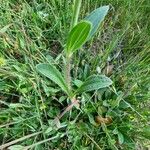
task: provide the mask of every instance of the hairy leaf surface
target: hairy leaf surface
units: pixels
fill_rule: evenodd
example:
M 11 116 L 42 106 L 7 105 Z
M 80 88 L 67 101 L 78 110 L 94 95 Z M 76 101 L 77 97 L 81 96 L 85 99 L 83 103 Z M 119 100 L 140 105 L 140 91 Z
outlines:
M 79 87 L 75 93 L 79 93 L 91 91 L 96 90 L 103 88 L 109 87 L 112 83 L 112 80 L 104 75 L 93 75 L 89 77 L 88 77 L 84 83 Z
M 85 19 L 87 21 L 91 22 L 92 24 L 92 28 L 90 34 L 88 38 L 90 39 L 96 32 L 101 23 L 104 19 L 108 12 L 109 8 L 109 6 L 103 6 L 101 7 L 100 7 L 91 12 Z
M 53 66 L 49 64 L 45 64 L 41 63 L 42 64 L 38 64 L 36 67 L 38 71 L 39 72 L 45 76 L 50 79 L 54 82 L 59 86 L 60 86 L 63 91 L 69 95 L 69 90 L 66 83 L 65 84 L 65 80 L 62 75 L 59 71 L 60 70 L 58 70 Z

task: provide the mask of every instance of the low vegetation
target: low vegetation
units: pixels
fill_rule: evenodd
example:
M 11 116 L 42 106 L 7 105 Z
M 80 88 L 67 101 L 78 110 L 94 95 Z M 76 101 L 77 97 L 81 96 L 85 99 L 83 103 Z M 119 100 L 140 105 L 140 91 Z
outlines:
M 60 150 L 64 149 L 79 150 L 121 150 L 146 150 L 150 148 L 150 112 L 149 110 L 150 104 L 150 31 L 148 27 L 150 26 L 150 1 L 146 0 L 137 1 L 137 0 L 80 0 L 69 1 L 61 0 L 36 0 L 32 1 L 24 0 L 1 0 L 0 13 L 0 117 L 0 150 L 25 150 L 29 149 L 42 150 Z

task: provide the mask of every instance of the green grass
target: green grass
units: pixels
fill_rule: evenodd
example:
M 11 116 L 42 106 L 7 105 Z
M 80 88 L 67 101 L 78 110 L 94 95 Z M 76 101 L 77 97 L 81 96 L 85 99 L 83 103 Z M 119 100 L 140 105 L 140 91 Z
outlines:
M 72 13 L 72 5 L 71 1 L 59 0 L 50 0 L 52 1 L 40 0 L 29 1 L 21 0 L 17 1 L 13 0 L 1 0 L 0 13 L 0 110 L 0 147 L 10 142 L 14 141 L 14 143 L 6 146 L 17 145 L 21 145 L 29 149 L 30 148 L 38 150 L 55 149 L 89 150 L 102 149 L 104 150 L 111 149 L 135 150 L 140 148 L 144 150 L 150 146 L 150 131 L 149 126 L 150 120 L 149 116 L 150 96 L 150 22 L 150 1 L 146 0 L 106 0 L 83 0 L 79 18 L 82 19 L 90 12 L 94 9 L 107 4 L 111 6 L 109 13 L 101 27 L 95 38 L 84 46 L 80 52 L 77 52 L 74 58 L 71 72 L 72 78 L 84 81 L 87 77 L 98 71 L 110 77 L 114 83 L 112 88 L 95 91 L 94 93 L 82 94 L 77 97 L 80 101 L 80 110 L 74 108 L 63 116 L 60 121 L 60 129 L 53 125 L 54 119 L 58 114 L 64 110 L 69 103 L 66 96 L 56 85 L 46 78 L 38 74 L 35 67 L 39 62 L 50 62 L 57 65 L 60 70 L 63 70 L 64 55 L 63 50 L 70 28 Z M 100 124 L 96 123 L 96 116 L 101 116 L 105 119 L 111 117 L 112 119 L 109 124 Z

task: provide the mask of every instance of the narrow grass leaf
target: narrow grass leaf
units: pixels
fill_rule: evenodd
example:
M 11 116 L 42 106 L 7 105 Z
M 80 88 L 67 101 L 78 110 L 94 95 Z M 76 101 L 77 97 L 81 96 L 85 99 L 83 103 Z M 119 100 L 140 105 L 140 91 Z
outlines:
M 82 46 L 86 41 L 88 37 L 91 30 L 91 23 L 86 21 L 85 21 L 78 23 L 71 31 L 68 38 L 66 46 L 66 52 L 69 56 L 70 55 Z
M 91 22 L 93 26 L 92 27 L 89 37 L 88 36 L 89 39 L 95 34 L 101 23 L 104 19 L 108 12 L 109 8 L 109 6 L 104 6 L 100 7 L 91 12 L 84 20 Z
M 0 30 L 0 34 L 2 34 L 6 32 L 7 30 L 12 24 L 9 24 L 7 25 L 1 29 Z
M 45 76 L 50 79 L 54 82 L 60 87 L 61 87 L 62 90 L 69 95 L 69 91 L 66 83 L 65 82 L 65 81 L 62 75 L 59 71 L 60 70 L 58 70 L 53 66 L 49 64 L 45 64 L 41 63 L 43 64 L 38 64 L 36 67 L 38 71 L 39 72 Z
M 0 81 L 0 91 L 7 89 L 6 88 L 6 83 L 4 81 Z
M 112 83 L 111 79 L 107 77 L 104 75 L 93 75 L 89 77 L 88 77 L 86 81 L 79 87 L 75 93 L 77 94 L 78 93 L 86 92 L 96 90 L 103 88 L 109 87 Z
M 10 150 L 23 150 L 24 148 L 24 146 L 18 145 L 15 145 L 11 146 L 7 149 Z

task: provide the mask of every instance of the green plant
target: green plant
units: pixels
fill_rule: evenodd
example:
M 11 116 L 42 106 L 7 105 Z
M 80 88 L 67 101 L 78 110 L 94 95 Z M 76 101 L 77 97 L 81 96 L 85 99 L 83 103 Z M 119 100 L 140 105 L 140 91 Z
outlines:
M 80 1 L 76 1 L 74 10 L 75 12 L 72 21 L 72 25 L 73 27 L 69 34 L 65 48 L 64 53 L 65 51 L 65 77 L 63 76 L 63 72 L 61 72 L 52 64 L 48 64 L 42 63 L 37 65 L 36 67 L 38 71 L 39 72 L 51 80 L 55 83 L 65 92 L 72 103 L 76 101 L 76 95 L 81 93 L 96 90 L 100 90 L 98 89 L 109 87 L 112 83 L 111 79 L 107 77 L 104 75 L 93 75 L 87 78 L 77 89 L 73 89 L 72 85 L 73 81 L 71 78 L 70 72 L 71 68 L 71 60 L 75 52 L 83 46 L 86 42 L 92 38 L 92 37 L 96 32 L 107 13 L 109 9 L 109 6 L 104 6 L 99 8 L 95 10 L 90 14 L 83 20 L 78 23 L 77 23 L 79 11 L 80 4 L 76 4 L 82 2 Z
M 81 0 L 53 0 L 49 1 L 41 0 L 27 1 L 21 0 L 17 1 L 13 0 L 5 0 L 1 3 L 0 16 L 0 78 L 0 149 L 37 149 L 41 150 L 46 149 L 74 150 L 117 149 L 129 150 L 142 149 L 147 149 L 150 144 L 149 130 L 148 125 L 150 120 L 149 116 L 150 82 L 150 58 L 150 39 L 149 33 L 150 8 L 149 10 L 150 1 L 144 0 L 138 1 L 132 0 L 116 0 L 118 1 L 106 0 L 102 1 L 98 0 L 83 0 L 81 6 Z M 105 22 L 101 26 L 92 40 L 87 38 L 87 43 L 78 50 L 75 50 L 67 64 L 64 42 L 65 43 L 69 31 L 78 24 L 78 22 L 94 9 L 107 4 L 111 4 L 111 8 Z M 36 69 L 35 65 L 41 62 L 51 65 L 59 70 L 68 89 L 68 83 L 70 83 L 69 91 L 73 92 L 67 94 L 66 86 L 63 83 L 61 88 L 48 78 L 40 75 Z M 91 91 L 87 88 L 85 92 L 77 92 L 77 90 L 82 84 L 95 78 L 95 74 L 105 74 L 114 80 L 112 87 Z M 69 104 L 71 99 L 68 94 L 72 95 L 75 94 L 77 101 L 72 102 L 65 110 L 65 106 Z M 66 72 L 71 77 L 66 83 Z M 80 102 L 80 109 L 71 106 L 76 106 Z M 59 127 L 53 126 L 54 120 Z M 66 67 L 70 68 L 70 72 L 65 70 Z M 57 121 L 53 119 L 59 114 Z M 57 122 L 60 117 L 62 122 Z M 81 16 L 78 17 L 79 11 Z M 96 84 L 98 80 L 94 80 Z M 81 90 L 86 86 L 82 86 Z M 71 19 L 74 15 L 74 19 Z

